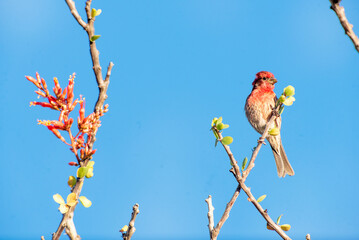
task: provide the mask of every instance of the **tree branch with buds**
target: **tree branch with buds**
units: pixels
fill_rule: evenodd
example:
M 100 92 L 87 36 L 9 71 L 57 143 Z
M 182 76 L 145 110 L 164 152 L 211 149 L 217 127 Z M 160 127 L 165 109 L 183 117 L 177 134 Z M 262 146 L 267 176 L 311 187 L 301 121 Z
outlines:
M 119 231 L 123 234 L 122 235 L 123 240 L 130 240 L 132 236 L 136 230 L 136 229 L 134 226 L 136 218 L 140 211 L 139 210 L 139 204 L 136 203 L 133 207 L 133 212 L 132 210 L 131 218 L 129 224 L 130 225 L 126 225 Z
M 259 203 L 267 196 L 264 195 L 256 200 L 248 187 L 246 186 L 245 181 L 254 166 L 254 162 L 268 134 L 272 133 L 274 129 L 269 129 L 272 127 L 273 123 L 283 110 L 283 104 L 288 106 L 292 105 L 295 100 L 293 96 L 294 94 L 294 89 L 292 86 L 288 86 L 284 91 L 282 95 L 278 100 L 276 106 L 273 110 L 272 115 L 268 122 L 262 135 L 259 139 L 256 147 L 253 152 L 249 163 L 246 170 L 247 161 L 246 157 L 242 164 L 242 173 L 229 146 L 233 142 L 233 138 L 229 136 L 222 137 L 222 130 L 228 128 L 230 125 L 222 123 L 222 118 L 216 118 L 212 120 L 211 128 L 216 138 L 216 145 L 220 142 L 224 148 L 230 160 L 232 167 L 231 171 L 236 179 L 238 183 L 236 190 L 230 201 L 227 205 L 222 217 L 215 228 L 214 225 L 214 219 L 213 212 L 214 208 L 212 204 L 212 198 L 210 195 L 206 200 L 208 207 L 208 213 L 210 237 L 211 240 L 216 240 L 221 228 L 229 216 L 230 211 L 238 196 L 241 189 L 245 192 L 248 197 L 248 200 L 252 203 L 267 222 L 267 229 L 274 230 L 284 239 L 289 240 L 291 239 L 285 234 L 283 230 L 289 230 L 291 225 L 285 224 L 280 226 L 279 223 L 280 218 L 279 217 L 276 224 Z
M 331 4 L 331 7 L 330 7 L 336 14 L 337 15 L 340 22 L 345 31 L 345 34 L 350 38 L 354 45 L 354 46 L 359 53 L 359 40 L 358 36 L 354 33 L 353 29 L 353 25 L 349 23 L 347 18 L 346 17 L 344 7 L 340 6 L 340 4 L 341 0 L 329 0 Z

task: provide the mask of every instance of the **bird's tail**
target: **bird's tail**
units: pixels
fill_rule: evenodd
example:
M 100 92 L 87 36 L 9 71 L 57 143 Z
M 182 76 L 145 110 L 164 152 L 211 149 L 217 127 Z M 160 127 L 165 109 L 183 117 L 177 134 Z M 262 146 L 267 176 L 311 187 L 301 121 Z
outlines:
M 292 176 L 295 174 L 293 169 L 288 159 L 283 147 L 283 145 L 281 142 L 280 148 L 281 156 L 284 167 L 284 173 L 283 177 L 285 177 L 285 174 L 289 174 L 287 175 Z
M 294 171 L 290 164 L 285 152 L 280 138 L 278 140 L 278 135 L 276 140 L 274 137 L 267 138 L 270 143 L 272 149 L 276 164 L 278 176 L 281 177 L 285 177 L 286 174 L 292 176 L 294 175 Z M 276 143 L 272 142 L 275 141 Z

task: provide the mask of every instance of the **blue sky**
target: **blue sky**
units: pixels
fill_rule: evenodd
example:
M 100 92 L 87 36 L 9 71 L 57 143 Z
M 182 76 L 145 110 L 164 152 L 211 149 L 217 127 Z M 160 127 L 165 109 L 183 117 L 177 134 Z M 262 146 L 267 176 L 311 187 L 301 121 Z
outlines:
M 80 235 L 85 239 L 120 239 L 118 230 L 129 221 L 133 204 L 139 202 L 141 211 L 136 221 L 137 230 L 133 239 L 208 239 L 206 196 L 212 194 L 216 224 L 237 185 L 229 170 L 229 160 L 222 147 L 214 148 L 214 136 L 209 130 L 211 118 L 221 116 L 231 127 L 225 132 L 234 138 L 231 148 L 238 161 L 249 155 L 259 136 L 251 127 L 244 116 L 244 104 L 256 72 L 263 70 L 271 71 L 278 80 L 275 91 L 278 95 L 286 85 L 293 85 L 296 89 L 296 103 L 283 112 L 282 135 L 284 147 L 296 173 L 294 177 L 278 178 L 272 153 L 267 145 L 262 149 L 247 183 L 255 197 L 268 194 L 262 205 L 275 220 L 282 213 L 282 223 L 290 223 L 292 228 L 287 234 L 294 239 L 303 239 L 308 232 L 315 239 L 357 239 L 359 235 L 358 181 L 359 159 L 357 148 L 358 90 L 358 55 L 327 1 L 225 1 L 205 0 L 99 1 L 94 0 L 93 7 L 102 9 L 102 13 L 95 22 L 96 33 L 103 36 L 97 41 L 102 67 L 106 68 L 110 60 L 115 63 L 108 92 L 110 110 L 102 119 L 102 126 L 97 134 L 94 177 L 86 181 L 83 192 L 93 203 L 92 208 L 77 207 L 75 214 L 75 224 Z M 66 183 L 69 175 L 75 175 L 75 169 L 66 164 L 74 159 L 68 148 L 44 127 L 36 124 L 36 119 L 56 119 L 56 113 L 39 107 L 29 107 L 29 102 L 36 100 L 35 89 L 23 76 L 38 73 L 50 83 L 55 75 L 64 86 L 70 74 L 76 71 L 75 94 L 86 96 L 88 110 L 92 109 L 97 96 L 97 89 L 92 70 L 86 34 L 72 17 L 64 1 L 35 0 L 31 1 L 0 1 L 1 56 L 0 61 L 0 101 L 2 116 L 0 120 L 1 139 L 0 198 L 2 216 L 0 220 L 0 239 L 50 237 L 57 227 L 61 217 L 51 196 L 56 193 L 66 196 L 70 191 Z M 219 237 L 242 239 L 276 239 L 275 233 L 266 229 L 265 222 L 242 192 L 221 232 Z M 359 3 L 354 0 L 344 0 L 343 4 L 348 18 L 359 35 Z M 84 1 L 77 1 L 77 9 L 84 16 Z

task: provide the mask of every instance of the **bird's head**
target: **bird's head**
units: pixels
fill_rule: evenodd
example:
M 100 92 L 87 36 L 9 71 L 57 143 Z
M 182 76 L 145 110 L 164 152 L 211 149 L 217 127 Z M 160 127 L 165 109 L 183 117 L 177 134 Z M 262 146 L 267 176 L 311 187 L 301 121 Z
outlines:
M 260 87 L 261 88 L 274 88 L 274 85 L 277 81 L 273 74 L 267 71 L 261 71 L 256 74 L 256 77 L 252 84 L 254 88 Z

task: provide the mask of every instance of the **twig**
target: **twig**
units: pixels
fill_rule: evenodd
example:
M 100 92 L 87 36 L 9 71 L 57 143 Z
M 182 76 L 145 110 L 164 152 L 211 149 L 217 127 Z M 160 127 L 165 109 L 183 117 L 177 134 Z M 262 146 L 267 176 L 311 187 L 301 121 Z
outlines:
M 250 172 L 253 168 L 255 166 L 254 162 L 258 154 L 260 149 L 264 142 L 268 134 L 268 131 L 277 116 L 277 112 L 280 107 L 279 105 L 275 110 L 274 109 L 270 119 L 266 125 L 265 129 L 261 137 L 259 138 L 258 143 L 255 149 L 252 154 L 250 161 L 247 168 L 243 173 L 243 176 L 244 182 L 248 176 Z
M 261 137 L 259 138 L 257 146 L 255 150 L 252 155 L 250 162 L 247 168 L 243 173 L 243 176 L 240 172 L 239 167 L 229 146 L 222 143 L 223 138 L 221 133 L 214 125 L 213 127 L 214 131 L 216 131 L 218 138 L 228 155 L 230 160 L 233 167 L 231 171 L 239 184 L 233 197 L 237 194 L 235 193 L 241 189 L 247 194 L 249 199 L 256 208 L 264 218 L 267 222 L 267 224 L 271 226 L 282 238 L 286 240 L 291 240 L 278 225 L 271 219 L 266 210 L 264 210 L 254 197 L 251 192 L 249 188 L 245 185 L 245 181 L 254 166 L 254 162 L 257 156 L 261 146 L 265 139 L 268 134 L 268 131 L 273 122 L 278 115 L 278 109 L 282 106 L 279 104 L 273 111 L 272 115 L 270 119 L 266 125 L 266 127 Z M 223 217 L 222 215 L 221 221 L 216 227 L 218 232 L 217 235 L 218 235 L 220 229 L 228 217 Z M 217 237 L 214 232 L 215 228 L 211 232 L 211 240 L 215 240 Z M 229 204 L 227 204 L 226 212 L 228 209 L 228 215 L 231 208 L 227 209 Z M 212 238 L 213 235 L 216 238 Z
M 123 239 L 126 240 L 130 240 L 133 234 L 136 230 L 134 226 L 136 217 L 139 213 L 139 204 L 136 203 L 133 207 L 133 210 L 131 215 L 131 219 L 129 223 L 129 226 L 127 232 L 123 235 Z
M 310 234 L 307 234 L 306 236 L 306 240 L 311 240 Z
M 212 204 L 212 199 L 211 194 L 205 201 L 207 202 L 208 208 L 208 217 L 209 223 L 208 227 L 209 227 L 210 236 L 211 240 L 216 240 L 221 228 L 229 216 L 229 214 L 235 202 L 239 195 L 240 191 L 240 186 L 238 186 L 231 199 L 230 202 L 227 203 L 226 208 L 220 220 L 214 229 L 214 216 L 213 214 L 214 208 Z
M 205 200 L 208 206 L 208 215 L 207 213 L 209 223 L 208 225 L 210 236 L 211 239 L 215 239 L 213 238 L 214 222 L 214 217 L 213 213 L 214 209 L 212 202 L 212 198 L 210 194 L 206 200 Z
M 241 189 L 240 186 L 238 186 L 233 195 L 230 201 L 227 203 L 226 208 L 220 220 L 215 228 L 215 231 L 217 232 L 217 236 L 224 223 L 228 218 L 229 216 L 229 214 L 235 202 L 239 195 Z
M 354 46 L 359 53 L 359 39 L 356 35 L 353 30 L 353 25 L 349 23 L 345 15 L 344 7 L 343 7 L 339 5 L 341 1 L 342 0 L 329 0 L 331 4 L 331 6 L 330 8 L 335 12 L 338 17 L 341 24 L 345 31 L 345 34 L 348 35 L 352 42 L 353 42 Z
M 92 18 L 91 13 L 91 4 L 92 0 L 87 0 L 85 9 L 87 16 L 87 23 L 83 20 L 76 9 L 75 4 L 73 0 L 65 0 L 72 14 L 81 27 L 87 32 L 89 40 L 90 50 L 91 57 L 93 64 L 93 69 L 95 74 L 96 80 L 99 90 L 98 99 L 94 108 L 94 112 L 97 113 L 102 109 L 107 96 L 106 92 L 108 87 L 112 68 L 114 64 L 110 61 L 107 71 L 105 80 L 103 80 L 101 68 L 99 58 L 99 52 L 96 47 L 96 43 L 94 41 L 90 41 L 95 32 L 94 25 L 95 18 L 96 17 Z M 65 228 L 67 233 L 71 240 L 75 240 L 80 239 L 80 236 L 77 234 L 75 226 L 73 222 L 74 211 L 77 204 L 69 208 L 68 212 L 64 214 L 57 230 L 52 237 L 53 240 L 58 240 Z M 77 198 L 78 198 L 81 192 L 84 180 L 78 178 L 76 184 L 72 190 L 72 193 L 75 193 Z M 89 151 L 92 151 L 93 145 L 96 139 L 96 132 L 91 135 L 91 140 L 89 146 Z M 80 166 L 86 166 L 90 158 L 80 162 Z

